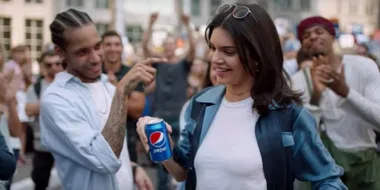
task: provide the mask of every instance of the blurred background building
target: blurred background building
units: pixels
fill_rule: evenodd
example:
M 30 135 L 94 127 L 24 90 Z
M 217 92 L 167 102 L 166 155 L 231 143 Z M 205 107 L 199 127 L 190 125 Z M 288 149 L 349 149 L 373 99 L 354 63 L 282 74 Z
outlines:
M 363 34 L 368 36 L 374 32 L 379 26 L 379 0 L 260 0 L 0 0 L 0 41 L 4 44 L 7 56 L 11 47 L 20 44 L 26 44 L 31 47 L 33 59 L 37 58 L 44 47 L 44 45 L 50 42 L 49 25 L 56 13 L 63 11 L 69 8 L 74 8 L 88 12 L 93 19 L 100 33 L 112 28 L 116 28 L 118 32 L 124 35 L 126 44 L 138 45 L 141 42 L 144 30 L 146 29 L 151 12 L 156 11 L 160 11 L 160 16 L 154 28 L 155 32 L 152 40 L 154 44 L 159 44 L 161 40 L 165 37 L 166 33 L 175 31 L 179 29 L 177 15 L 182 12 L 191 15 L 192 22 L 195 28 L 202 34 L 206 24 L 210 18 L 221 4 L 238 2 L 243 3 L 257 3 L 268 11 L 277 24 L 290 32 L 295 32 L 297 24 L 303 18 L 314 15 L 320 15 L 334 20 L 337 28 L 343 33 Z

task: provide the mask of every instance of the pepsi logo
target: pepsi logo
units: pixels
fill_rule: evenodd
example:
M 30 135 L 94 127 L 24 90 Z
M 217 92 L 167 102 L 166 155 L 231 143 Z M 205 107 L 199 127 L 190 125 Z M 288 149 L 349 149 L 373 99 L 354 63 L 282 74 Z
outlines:
M 155 148 L 162 147 L 165 143 L 165 136 L 163 132 L 157 131 L 158 132 L 154 132 L 150 135 L 149 139 L 152 146 L 157 147 Z

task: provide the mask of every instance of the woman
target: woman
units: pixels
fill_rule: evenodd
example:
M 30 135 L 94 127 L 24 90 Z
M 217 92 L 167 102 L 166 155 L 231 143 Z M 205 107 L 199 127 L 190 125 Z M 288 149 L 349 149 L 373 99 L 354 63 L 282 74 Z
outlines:
M 172 174 L 178 181 L 186 180 L 186 189 L 212 189 L 289 190 L 293 189 L 293 182 L 295 178 L 305 181 L 311 181 L 314 189 L 333 189 L 338 190 L 347 189 L 339 178 L 343 173 L 343 169 L 337 166 L 321 142 L 316 129 L 316 124 L 311 115 L 298 104 L 300 95 L 291 90 L 283 73 L 283 56 L 278 35 L 272 20 L 264 10 L 255 4 L 245 6 L 229 5 L 222 5 L 217 11 L 216 15 L 211 21 L 206 31 L 206 39 L 211 49 L 210 56 L 212 64 L 216 66 L 217 76 L 217 82 L 222 85 L 206 89 L 195 96 L 191 101 L 185 115 L 186 125 L 182 133 L 182 139 L 173 149 L 173 157 L 163 163 L 168 172 Z M 148 146 L 144 128 L 151 118 L 145 117 L 140 119 L 137 125 L 137 130 L 147 151 Z M 167 125 L 169 133 L 173 130 Z

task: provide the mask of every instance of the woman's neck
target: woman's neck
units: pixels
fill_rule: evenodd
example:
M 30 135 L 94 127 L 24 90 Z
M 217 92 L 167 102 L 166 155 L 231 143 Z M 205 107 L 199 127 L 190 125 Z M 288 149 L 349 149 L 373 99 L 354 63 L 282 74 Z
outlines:
M 251 88 L 253 86 L 249 85 L 228 85 L 226 88 L 225 98 L 230 102 L 237 102 L 245 99 L 249 97 L 251 97 L 251 92 L 250 94 Z

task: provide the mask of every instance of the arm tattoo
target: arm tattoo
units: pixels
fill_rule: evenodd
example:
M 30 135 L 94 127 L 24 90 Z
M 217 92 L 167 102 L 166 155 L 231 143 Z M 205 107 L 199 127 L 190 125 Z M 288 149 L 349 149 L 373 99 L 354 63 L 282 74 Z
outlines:
M 123 147 L 125 137 L 126 129 L 126 118 L 125 97 L 121 97 L 115 94 L 114 98 L 113 98 L 109 117 L 103 130 L 102 129 L 102 134 L 103 136 L 109 144 L 115 155 L 119 158 L 121 152 Z
M 135 84 L 135 79 L 132 79 L 129 83 L 125 85 L 124 90 L 125 95 L 127 96 L 133 91 L 135 87 L 134 82 Z

